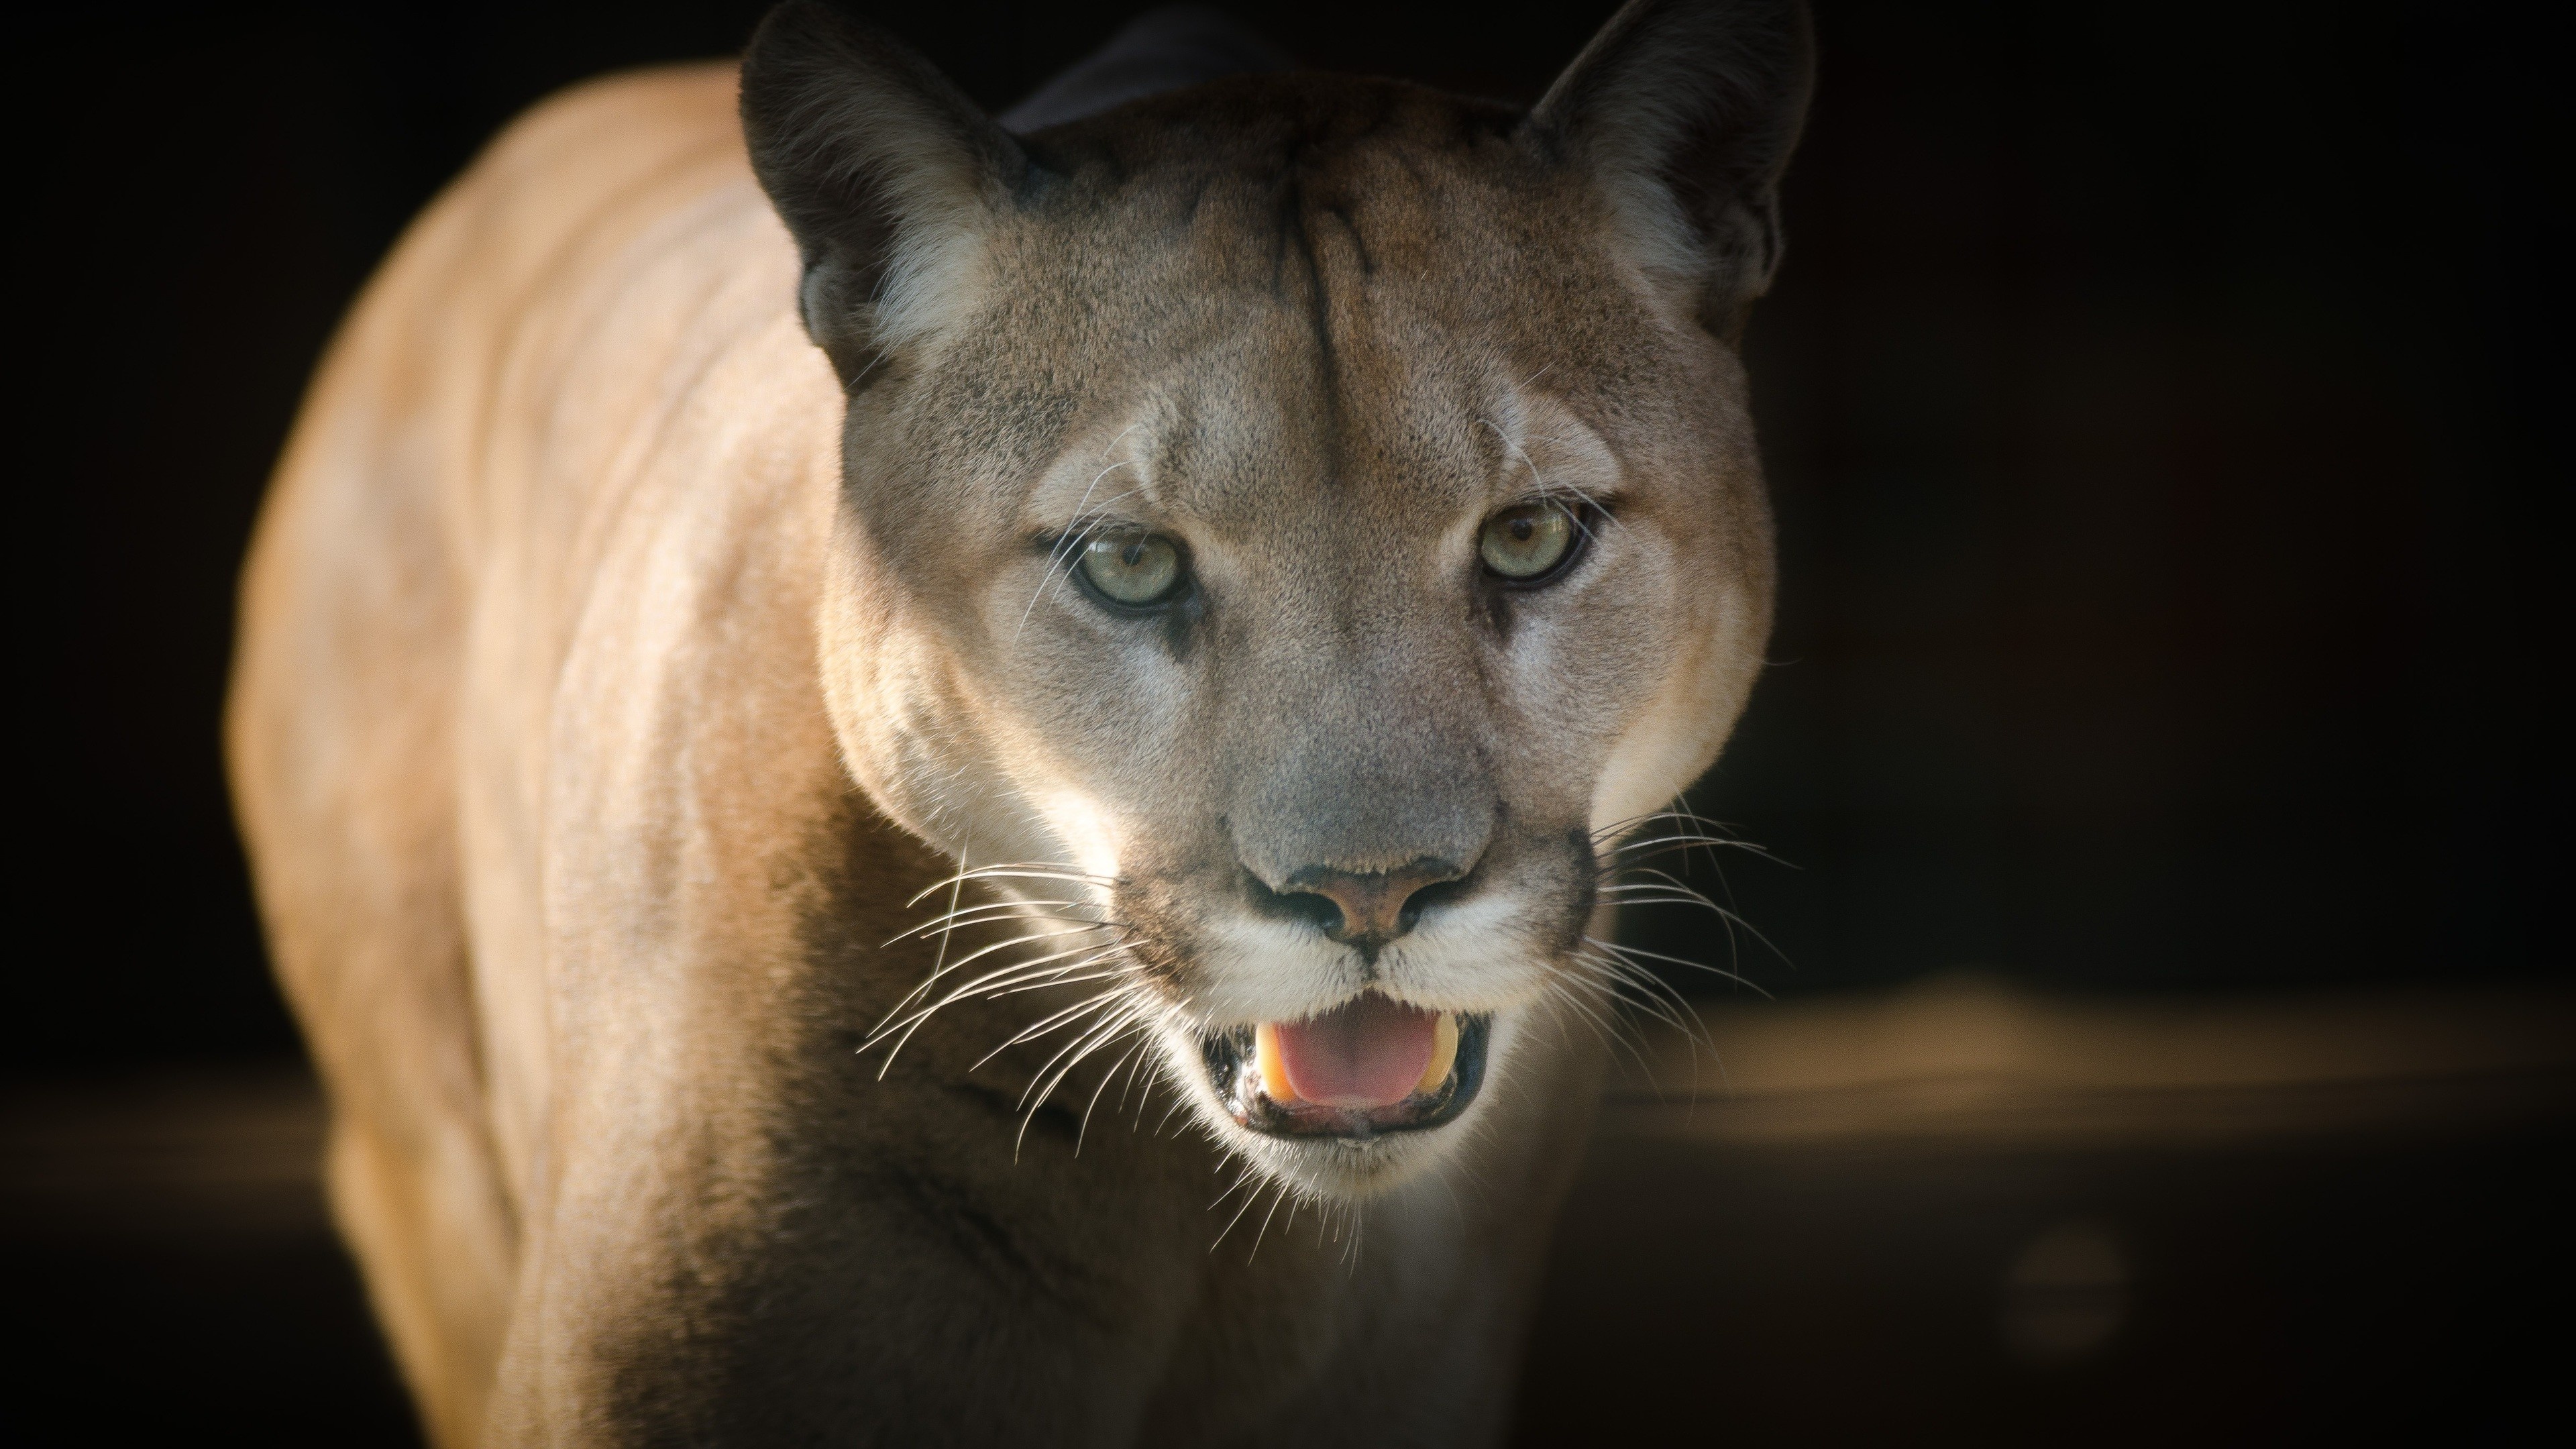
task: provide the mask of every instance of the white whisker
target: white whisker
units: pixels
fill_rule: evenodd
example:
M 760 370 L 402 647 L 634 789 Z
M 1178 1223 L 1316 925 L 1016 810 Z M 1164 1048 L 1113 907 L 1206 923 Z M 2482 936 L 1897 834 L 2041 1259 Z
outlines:
M 934 931 L 961 929 L 995 920 L 1016 918 L 1034 920 L 1087 921 L 1091 918 L 1061 916 L 1050 913 L 1046 908 L 1089 906 L 1092 902 L 1051 900 L 1029 901 L 1008 900 L 973 904 L 946 912 L 880 943 L 880 949 L 910 938 L 925 938 Z
M 923 899 L 944 888 L 952 888 L 970 881 L 1001 879 L 1050 879 L 1082 884 L 1113 886 L 1118 883 L 1116 878 L 1088 873 L 1069 863 L 1041 862 L 1001 862 L 962 870 L 925 887 L 905 902 L 906 908 L 916 905 Z

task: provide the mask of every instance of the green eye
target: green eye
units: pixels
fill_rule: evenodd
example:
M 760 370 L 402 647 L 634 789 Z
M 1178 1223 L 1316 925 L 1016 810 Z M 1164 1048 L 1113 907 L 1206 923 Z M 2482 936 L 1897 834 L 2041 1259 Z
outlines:
M 1086 579 L 1101 594 L 1120 605 L 1143 606 L 1158 602 L 1174 592 L 1183 577 L 1179 549 L 1170 540 L 1155 534 L 1127 533 L 1096 537 L 1085 543 L 1079 565 Z
M 1531 580 L 1546 574 L 1565 560 L 1576 537 L 1576 521 L 1561 507 L 1545 503 L 1521 505 L 1498 512 L 1485 522 L 1478 542 L 1483 563 L 1495 574 L 1509 580 Z

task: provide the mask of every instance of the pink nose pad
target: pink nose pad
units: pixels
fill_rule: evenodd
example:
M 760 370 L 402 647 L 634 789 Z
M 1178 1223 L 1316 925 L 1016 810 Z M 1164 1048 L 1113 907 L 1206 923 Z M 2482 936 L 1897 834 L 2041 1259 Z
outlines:
M 1342 942 L 1381 942 L 1404 934 L 1411 926 L 1405 908 L 1423 888 L 1458 878 L 1459 872 L 1443 863 L 1425 862 L 1390 872 L 1363 874 L 1321 869 L 1302 872 L 1291 881 L 1291 892 L 1320 896 L 1339 909 L 1340 924 L 1327 929 L 1327 936 Z

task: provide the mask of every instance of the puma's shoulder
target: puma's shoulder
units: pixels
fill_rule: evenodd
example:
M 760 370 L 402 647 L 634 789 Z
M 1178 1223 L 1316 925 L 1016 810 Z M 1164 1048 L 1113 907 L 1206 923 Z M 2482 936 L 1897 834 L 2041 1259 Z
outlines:
M 451 188 L 450 197 L 483 208 L 504 208 L 520 232 L 571 231 L 664 182 L 726 170 L 749 176 L 736 115 L 737 67 L 732 61 L 646 69 L 607 76 L 571 87 L 544 100 L 504 129 Z M 549 217 L 558 220 L 558 229 L 542 225 Z
M 730 212 L 752 246 L 788 257 L 790 246 L 753 187 L 734 115 L 736 66 L 726 63 L 649 69 L 587 82 L 545 100 L 503 131 L 412 225 L 362 296 L 316 383 L 316 403 L 332 388 L 358 388 L 394 405 L 477 409 L 441 418 L 442 435 L 457 437 L 477 424 L 490 372 L 532 324 L 573 317 L 603 289 L 650 267 L 653 237 L 689 213 Z M 305 418 L 341 416 L 329 407 L 308 407 Z M 297 471 L 291 452 L 284 473 Z

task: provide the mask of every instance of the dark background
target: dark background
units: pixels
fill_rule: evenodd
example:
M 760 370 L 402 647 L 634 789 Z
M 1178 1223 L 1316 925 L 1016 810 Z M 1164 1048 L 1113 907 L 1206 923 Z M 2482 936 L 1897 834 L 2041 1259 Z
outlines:
M 1789 864 L 1739 859 L 1722 884 L 1779 954 L 1749 948 L 1737 965 L 1774 992 L 1813 992 L 1971 965 L 2064 989 L 2234 988 L 2552 974 L 2566 961 L 2567 729 L 2543 699 L 2565 662 L 2556 623 L 2569 475 L 2559 437 L 2570 373 L 2543 285 L 2569 255 L 2556 54 L 2499 7 L 1930 2 L 1822 4 L 1822 87 L 1787 190 L 1789 262 L 1747 345 L 1781 524 L 1782 606 L 1772 669 L 1697 807 Z M 554 88 L 607 69 L 736 49 L 761 4 L 123 5 L 108 19 L 25 28 L 18 87 L 31 96 L 18 348 L 36 404 L 19 422 L 22 606 L 36 662 L 27 700 L 29 916 L 79 945 L 20 971 L 19 1002 L 38 1025 L 10 1071 L 291 1051 L 292 1031 L 268 986 L 217 766 L 216 725 L 239 552 L 304 379 L 350 297 L 408 218 L 514 113 Z M 1442 8 L 1335 2 L 1225 4 L 1317 66 L 1386 72 L 1530 99 L 1610 9 L 1606 2 Z M 1128 4 L 944 2 L 874 11 L 996 108 L 1102 39 Z M 1645 943 L 1726 964 L 1729 944 L 1700 918 L 1638 924 Z

